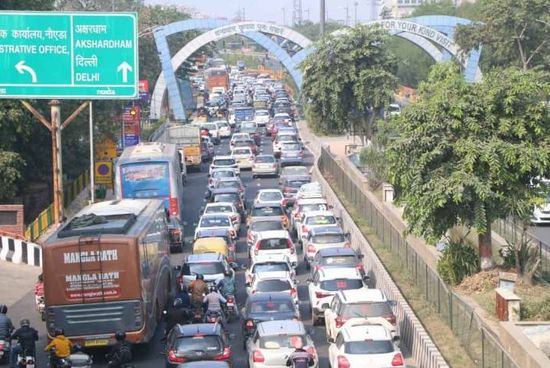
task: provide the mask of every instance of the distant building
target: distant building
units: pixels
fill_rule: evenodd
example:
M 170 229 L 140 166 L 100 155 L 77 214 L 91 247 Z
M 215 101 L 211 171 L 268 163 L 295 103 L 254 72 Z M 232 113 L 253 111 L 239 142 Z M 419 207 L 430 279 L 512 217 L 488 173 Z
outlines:
M 437 2 L 440 0 L 380 0 L 380 13 L 382 17 L 389 18 L 400 18 L 409 16 L 413 12 L 415 8 L 421 5 L 426 2 Z M 452 0 L 456 7 L 466 2 L 474 2 L 477 0 Z

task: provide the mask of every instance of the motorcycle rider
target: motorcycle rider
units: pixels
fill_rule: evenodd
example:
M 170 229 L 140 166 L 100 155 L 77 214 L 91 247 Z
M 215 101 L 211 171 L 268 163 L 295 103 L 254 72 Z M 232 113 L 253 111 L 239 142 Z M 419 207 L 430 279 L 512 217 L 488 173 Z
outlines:
M 123 331 L 117 331 L 115 334 L 116 343 L 113 346 L 110 352 L 105 356 L 108 361 L 108 368 L 122 368 L 124 365 L 132 360 L 131 346 L 126 340 L 126 333 Z
M 36 341 L 38 341 L 38 333 L 36 329 L 30 327 L 30 321 L 27 319 L 22 319 L 20 322 L 20 328 L 18 329 L 11 335 L 10 340 L 17 340 L 17 344 L 12 347 L 10 354 L 10 368 L 16 368 L 17 358 L 18 354 L 24 353 L 33 357 L 36 357 L 35 352 L 36 351 L 35 346 Z
M 221 292 L 221 293 L 226 299 L 228 295 L 235 295 L 235 284 L 233 276 L 231 272 L 227 270 L 224 273 L 224 278 L 219 281 L 218 284 L 218 288 Z
M 8 309 L 6 305 L 0 305 L 0 339 L 5 339 L 7 340 L 10 336 L 14 328 L 13 324 L 11 320 L 7 315 Z
M 189 308 L 190 304 L 185 305 L 180 298 L 176 298 L 173 303 L 173 308 L 167 309 L 165 317 L 166 324 L 165 333 L 165 338 L 173 328 L 178 324 L 184 324 L 188 321 L 190 317 L 189 312 Z
M 44 283 L 43 274 L 40 274 L 36 283 L 35 286 L 34 292 L 35 296 L 35 301 L 38 311 L 38 306 L 40 302 L 40 299 L 44 297 Z
M 314 358 L 312 354 L 303 349 L 303 339 L 299 336 L 293 336 L 291 339 L 291 345 L 296 349 L 288 358 L 286 364 L 287 367 L 300 368 L 305 368 L 310 367 L 314 365 Z
M 175 299 L 180 299 L 181 301 L 181 307 L 183 308 L 187 308 L 187 309 L 191 308 L 191 301 L 187 287 L 185 285 L 181 285 L 181 287 L 178 287 L 178 289 L 175 296 Z
M 222 324 L 226 325 L 225 324 L 225 320 L 224 315 L 222 308 L 222 302 L 224 305 L 227 301 L 217 290 L 215 286 L 211 286 L 208 294 L 204 297 L 203 302 L 206 306 L 206 314 L 211 311 L 212 312 L 218 312 L 220 315 L 222 320 Z
M 204 276 L 201 274 L 197 274 L 195 280 L 189 285 L 189 289 L 191 293 L 191 302 L 194 308 L 198 308 L 202 306 L 204 295 L 208 293 L 208 286 L 204 280 Z
M 72 343 L 64 334 L 64 330 L 61 328 L 55 328 L 54 332 L 55 338 L 45 347 L 44 351 L 48 352 L 55 348 L 55 357 L 52 357 L 51 364 L 52 362 L 52 368 L 58 367 L 58 361 L 62 359 L 67 358 L 71 353 Z

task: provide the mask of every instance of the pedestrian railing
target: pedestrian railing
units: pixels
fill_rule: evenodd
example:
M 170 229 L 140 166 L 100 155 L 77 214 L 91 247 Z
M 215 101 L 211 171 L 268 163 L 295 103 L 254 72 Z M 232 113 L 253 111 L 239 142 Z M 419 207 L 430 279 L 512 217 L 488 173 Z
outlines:
M 44 233 L 45 233 L 54 222 L 54 211 L 53 204 L 50 204 L 46 209 L 42 211 L 34 221 L 29 224 L 25 231 L 25 236 L 28 241 L 34 241 L 40 237 Z M 89 171 L 87 170 L 73 181 L 69 182 L 64 185 L 64 208 L 68 207 L 71 202 L 89 185 Z
M 471 359 L 481 368 L 519 368 L 500 344 L 498 340 L 485 325 L 474 309 L 461 299 L 461 297 L 452 291 L 439 276 L 435 270 L 431 268 L 408 242 L 401 232 L 390 221 L 383 212 L 381 205 L 370 200 L 363 190 L 364 186 L 360 179 L 352 177 L 355 173 L 349 173 L 350 168 L 341 166 L 327 149 L 323 146 L 318 162 L 318 166 L 321 172 L 336 192 L 362 216 L 373 230 L 381 241 L 390 248 L 392 253 L 400 259 L 401 263 L 421 292 L 423 296 L 434 308 L 442 320 L 446 322 L 467 352 Z

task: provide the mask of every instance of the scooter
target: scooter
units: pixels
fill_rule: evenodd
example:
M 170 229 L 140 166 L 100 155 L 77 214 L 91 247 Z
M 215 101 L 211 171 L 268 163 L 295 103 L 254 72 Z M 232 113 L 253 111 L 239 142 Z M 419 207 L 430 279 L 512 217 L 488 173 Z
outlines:
M 72 354 L 71 353 L 67 359 L 68 363 L 69 363 L 69 367 L 74 368 L 91 368 L 92 366 L 93 360 L 91 356 L 79 349 L 75 349 L 75 350 Z
M 10 342 L 1 338 L 0 339 L 0 363 L 1 363 L 9 357 L 10 346 Z
M 225 297 L 227 302 L 226 303 L 225 308 L 226 306 L 226 314 L 228 323 L 229 323 L 237 319 L 238 319 L 238 313 L 234 295 L 228 295 Z
M 204 320 L 205 323 L 222 323 L 222 315 L 220 311 L 218 311 L 208 310 L 205 315 Z
M 21 352 L 23 353 L 18 354 L 17 361 L 17 368 L 35 368 L 36 366 L 36 362 L 35 357 L 27 352 Z

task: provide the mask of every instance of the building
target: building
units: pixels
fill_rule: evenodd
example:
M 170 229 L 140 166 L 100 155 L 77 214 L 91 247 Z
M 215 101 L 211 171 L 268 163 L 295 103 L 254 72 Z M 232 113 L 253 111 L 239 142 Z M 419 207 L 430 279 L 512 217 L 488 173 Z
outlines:
M 436 2 L 439 0 L 381 0 L 380 3 L 380 8 L 379 6 L 381 16 L 387 18 L 401 18 L 409 16 L 414 10 L 417 7 L 428 1 L 432 2 Z M 466 2 L 473 2 L 476 0 L 453 0 L 453 3 L 458 6 Z

